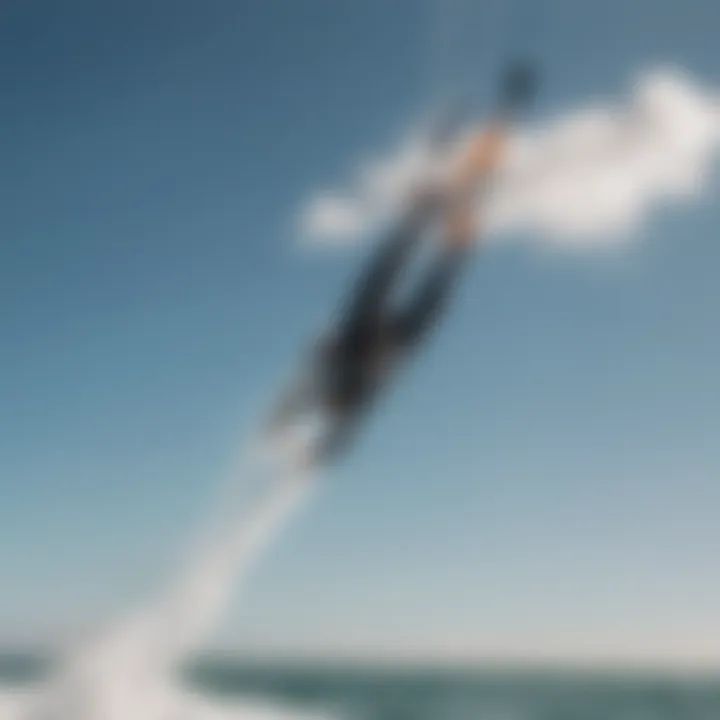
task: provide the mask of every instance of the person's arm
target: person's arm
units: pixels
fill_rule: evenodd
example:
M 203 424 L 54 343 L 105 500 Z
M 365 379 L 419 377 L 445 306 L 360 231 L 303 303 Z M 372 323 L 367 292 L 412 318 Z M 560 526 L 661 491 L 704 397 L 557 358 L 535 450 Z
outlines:
M 479 131 L 468 139 L 462 153 L 455 162 L 449 177 L 449 184 L 448 195 L 451 200 L 448 206 L 450 214 L 455 215 L 457 206 L 464 207 L 479 190 L 483 183 L 487 181 L 497 170 L 501 164 L 505 154 L 508 130 L 505 122 L 496 121 L 488 127 Z

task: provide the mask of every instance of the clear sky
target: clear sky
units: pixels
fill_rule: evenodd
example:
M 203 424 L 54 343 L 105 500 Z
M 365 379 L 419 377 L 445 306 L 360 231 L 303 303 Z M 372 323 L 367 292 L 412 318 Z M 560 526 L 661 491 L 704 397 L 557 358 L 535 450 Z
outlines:
M 637 70 L 663 62 L 678 65 L 712 86 L 720 84 L 720 5 L 714 0 L 547 0 L 534 30 L 508 30 L 498 3 L 460 3 L 444 19 L 451 31 L 453 53 L 433 24 L 437 7 L 419 1 L 76 0 L 10 1 L 0 10 L 0 186 L 0 643 L 48 639 L 104 618 L 159 587 L 188 544 L 247 429 L 362 259 L 359 252 L 310 253 L 295 248 L 294 212 L 312 190 L 343 181 L 358 158 L 392 143 L 448 82 L 475 89 L 479 107 L 508 42 L 535 44 L 546 79 L 536 113 L 547 114 L 600 95 L 624 92 Z M 627 654 L 651 658 L 718 657 L 720 457 L 719 210 L 713 194 L 693 207 L 659 212 L 629 251 L 620 254 L 542 255 L 512 243 L 477 257 L 445 327 L 403 376 L 344 466 L 270 553 L 214 639 L 223 647 L 271 650 L 446 655 Z

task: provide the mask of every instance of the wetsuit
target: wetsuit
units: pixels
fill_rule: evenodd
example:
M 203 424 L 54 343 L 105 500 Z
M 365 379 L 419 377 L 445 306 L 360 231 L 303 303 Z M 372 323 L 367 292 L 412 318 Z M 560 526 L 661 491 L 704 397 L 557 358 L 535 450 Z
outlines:
M 400 357 L 419 343 L 435 322 L 444 306 L 468 251 L 466 243 L 442 247 L 437 258 L 419 285 L 414 298 L 401 309 L 389 307 L 389 301 L 399 276 L 422 238 L 423 232 L 433 219 L 443 201 L 439 198 L 425 197 L 414 205 L 390 237 L 384 242 L 357 285 L 346 310 L 332 335 L 320 345 L 308 376 L 284 398 L 270 425 L 280 426 L 295 414 L 309 408 L 319 409 L 328 415 L 328 429 L 313 450 L 314 463 L 329 460 L 344 447 L 362 415 Z M 501 82 L 498 116 L 508 122 L 531 98 L 538 83 L 533 64 L 518 62 L 508 67 Z M 454 200 L 461 207 L 469 200 L 462 191 Z M 476 185 L 468 185 L 467 192 L 476 192 Z
M 390 307 L 390 298 L 402 271 L 419 245 L 424 230 L 432 219 L 435 208 L 432 200 L 423 200 L 401 222 L 391 237 L 382 245 L 359 281 L 343 316 L 332 336 L 320 346 L 317 363 L 319 402 L 331 416 L 331 427 L 315 451 L 315 460 L 328 460 L 342 449 L 354 430 L 363 412 L 371 403 L 398 360 L 422 340 L 440 315 L 467 253 L 465 248 L 442 248 L 416 290 L 413 298 L 401 308 Z

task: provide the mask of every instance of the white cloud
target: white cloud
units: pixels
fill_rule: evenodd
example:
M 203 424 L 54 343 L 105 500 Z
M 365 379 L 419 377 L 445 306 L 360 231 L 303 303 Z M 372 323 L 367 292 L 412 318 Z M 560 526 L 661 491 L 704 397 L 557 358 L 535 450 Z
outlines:
M 720 101 L 717 94 L 702 88 L 678 71 L 657 71 L 639 78 L 629 101 L 624 104 L 599 103 L 566 113 L 551 121 L 516 133 L 510 140 L 505 166 L 498 176 L 492 192 L 482 202 L 483 227 L 496 238 L 519 229 L 540 242 L 563 246 L 608 245 L 626 240 L 659 203 L 696 196 L 707 183 L 720 143 Z M 392 155 L 362 166 L 350 193 L 327 192 L 308 199 L 298 220 L 304 237 L 314 242 L 351 242 L 373 231 L 401 207 L 410 189 L 427 173 L 439 168 L 421 134 L 414 134 Z

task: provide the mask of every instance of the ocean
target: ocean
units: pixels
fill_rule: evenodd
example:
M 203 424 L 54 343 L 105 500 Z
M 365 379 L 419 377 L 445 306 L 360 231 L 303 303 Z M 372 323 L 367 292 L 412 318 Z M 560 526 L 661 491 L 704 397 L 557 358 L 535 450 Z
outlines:
M 181 682 L 191 696 L 199 694 L 208 707 L 233 708 L 232 718 L 309 718 L 345 720 L 720 720 L 720 678 L 681 677 L 668 674 L 631 672 L 473 669 L 416 669 L 259 663 L 207 658 L 184 667 Z M 0 658 L 0 692 L 7 696 L 33 687 L 47 674 L 47 664 L 33 656 L 14 655 Z M 185 720 L 180 713 L 167 720 Z
M 464 668 L 373 667 L 337 663 L 315 664 L 242 661 L 232 657 L 200 656 L 208 634 L 215 631 L 232 594 L 245 583 L 250 569 L 261 559 L 264 549 L 311 496 L 319 480 L 313 473 L 305 474 L 270 467 L 269 476 L 253 457 L 241 479 L 259 479 L 259 500 L 230 513 L 228 518 L 211 516 L 211 533 L 186 557 L 173 581 L 164 583 L 156 595 L 123 612 L 76 646 L 67 649 L 52 662 L 41 655 L 11 653 L 0 657 L 0 720 L 720 720 L 720 673 L 714 679 L 655 673 L 536 669 Z

